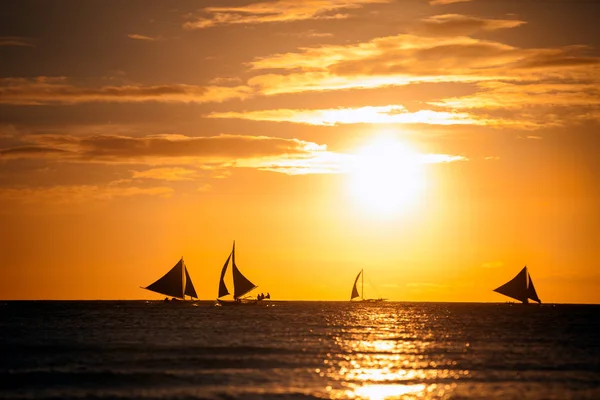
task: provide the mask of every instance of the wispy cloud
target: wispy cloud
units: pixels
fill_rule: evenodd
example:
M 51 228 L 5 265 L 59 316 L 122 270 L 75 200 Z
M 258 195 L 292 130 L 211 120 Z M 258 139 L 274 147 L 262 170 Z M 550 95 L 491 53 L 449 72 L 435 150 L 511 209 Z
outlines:
M 428 17 L 422 20 L 412 29 L 414 33 L 423 35 L 442 36 L 467 36 L 480 31 L 491 31 L 501 29 L 508 29 L 517 27 L 526 23 L 525 21 L 510 19 L 511 20 L 501 19 L 489 19 L 477 17 L 455 14 L 446 14 Z
M 486 120 L 475 120 L 467 113 L 460 113 L 426 110 L 410 112 L 400 105 L 387 105 L 389 106 L 325 109 L 315 109 L 311 110 L 301 109 L 287 109 L 265 110 L 242 112 L 215 112 L 208 115 L 209 118 L 230 118 L 260 121 L 287 122 L 314 125 L 328 125 L 364 123 L 377 124 L 423 124 L 444 125 L 467 124 L 486 124 Z
M 36 47 L 33 43 L 32 39 L 23 37 L 13 36 L 0 36 L 0 46 L 5 46 L 28 47 Z
M 467 2 L 473 1 L 471 0 L 430 0 L 429 3 L 431 5 L 444 5 L 456 3 Z
M 296 139 L 289 139 L 261 136 L 225 135 L 206 137 L 193 137 L 171 134 L 134 137 L 111 135 L 97 135 L 82 137 L 63 135 L 42 135 L 30 135 L 25 140 L 33 141 L 33 145 L 26 145 L 0 150 L 0 157 L 12 158 L 45 155 L 51 153 L 65 159 L 100 161 L 125 162 L 137 161 L 145 159 L 158 160 L 162 158 L 180 158 L 184 157 L 212 159 L 232 159 L 286 155 L 307 155 L 317 151 L 324 151 L 327 147 L 311 142 L 307 142 Z
M 599 114 L 600 58 L 592 53 L 588 47 L 579 45 L 554 48 L 521 48 L 499 42 L 452 35 L 422 36 L 411 34 L 402 34 L 394 36 L 377 38 L 367 42 L 347 45 L 326 45 L 302 48 L 296 52 L 277 54 L 255 59 L 248 64 L 251 70 L 261 72 L 248 80 L 248 84 L 261 94 L 270 95 L 323 91 L 376 88 L 424 83 L 475 83 L 476 93 L 464 96 L 430 101 L 431 110 L 426 110 L 432 121 L 480 123 L 493 126 L 508 126 L 525 129 L 534 129 L 548 125 L 547 115 L 551 113 L 558 116 L 549 123 L 560 124 L 581 120 L 597 118 Z M 454 15 L 441 18 L 446 32 L 463 33 L 475 29 L 494 29 L 516 27 L 523 21 L 462 18 Z M 304 114 L 300 118 L 328 123 L 332 123 L 321 116 Z M 262 113 L 254 116 L 270 120 L 279 118 Z M 398 119 L 416 117 L 410 114 L 401 113 Z M 452 114 L 452 110 L 468 114 Z
M 232 168 L 246 168 L 283 173 L 291 175 L 306 174 L 336 174 L 349 172 L 355 163 L 356 155 L 351 153 L 338 153 L 329 151 L 325 145 L 301 140 L 259 136 L 224 135 L 209 137 L 191 137 L 179 135 L 156 135 L 141 137 L 129 137 L 109 135 L 101 135 L 82 137 L 63 135 L 41 135 L 26 136 L 30 144 L 22 144 L 17 147 L 0 149 L 0 161 L 26 158 L 33 159 L 43 158 L 59 162 L 113 164 L 145 164 L 153 167 L 149 169 L 133 171 L 132 179 L 151 179 L 167 181 L 179 181 L 192 180 L 198 176 L 198 169 L 220 171 Z M 422 154 L 415 159 L 422 163 L 441 163 L 467 160 L 461 156 L 441 154 Z
M 131 39 L 145 41 L 156 41 L 160 39 L 156 37 L 147 36 L 138 34 L 128 34 L 127 36 Z
M 281 0 L 268 2 L 257 2 L 242 6 L 220 7 L 210 7 L 204 8 L 199 16 L 191 16 L 192 20 L 184 24 L 184 29 L 203 29 L 221 25 L 242 24 L 255 24 L 279 22 L 288 22 L 315 19 L 344 19 L 350 16 L 340 11 L 359 8 L 369 4 L 384 3 L 390 2 L 390 0 L 310 0 L 306 1 L 288 0 Z
M 148 196 L 168 197 L 175 191 L 171 188 L 162 186 L 158 187 L 149 187 L 123 186 L 112 184 L 103 186 L 89 185 L 55 186 L 51 187 L 25 188 L 3 188 L 0 192 L 0 202 L 6 202 L 17 203 L 21 205 L 34 204 L 52 204 L 56 205 L 65 204 L 74 204 L 92 201 L 106 201 L 118 198 L 130 197 L 143 195 Z
M 307 30 L 309 31 L 297 32 L 284 32 L 278 33 L 278 35 L 283 36 L 290 36 L 300 38 L 314 38 L 333 37 L 333 34 L 328 32 L 319 32 L 315 30 Z
M 250 92 L 249 87 L 239 86 L 200 86 L 180 84 L 164 85 L 134 85 L 93 87 L 79 86 L 69 83 L 66 78 L 55 79 L 44 77 L 34 79 L 0 79 L 0 103 L 9 104 L 34 105 L 51 104 L 73 104 L 95 102 L 151 102 L 190 103 L 217 102 L 248 97 Z
M 134 172 L 134 178 L 141 178 L 171 180 L 184 180 L 192 177 L 192 173 L 179 168 L 169 168 L 169 166 L 184 164 L 208 170 L 221 170 L 229 168 L 248 168 L 292 174 L 323 173 L 340 173 L 343 155 L 337 155 L 329 152 L 325 145 L 300 140 L 261 136 L 223 135 L 208 137 L 192 137 L 180 135 L 155 135 L 140 137 L 131 137 L 111 135 L 98 135 L 79 137 L 64 135 L 40 134 L 23 137 L 28 143 L 22 143 L 18 146 L 0 149 L 0 161 L 26 158 L 33 159 L 44 158 L 60 162 L 119 164 L 137 164 L 160 165 L 165 167 Z
M 309 90 L 326 90 L 393 85 L 402 85 L 418 82 L 444 82 L 496 80 L 506 78 L 521 80 L 536 74 L 547 75 L 546 68 L 553 68 L 553 76 L 564 76 L 570 73 L 585 71 L 600 64 L 600 57 L 585 55 L 587 48 L 583 46 L 572 46 L 549 49 L 523 49 L 497 42 L 464 37 L 426 37 L 404 34 L 374 39 L 368 42 L 343 46 L 332 45 L 304 48 L 299 52 L 279 54 L 256 59 L 248 64 L 254 70 L 272 70 L 277 72 L 251 78 L 250 83 L 269 93 L 290 93 Z
M 468 111 L 475 120 L 478 115 L 489 119 L 493 125 L 510 125 L 519 126 L 526 129 L 535 129 L 540 127 L 561 126 L 580 122 L 597 120 L 600 116 L 600 79 L 595 79 L 592 75 L 580 80 L 562 80 L 550 77 L 546 80 L 542 79 L 535 81 L 497 81 L 481 82 L 476 85 L 480 90 L 476 93 L 471 95 L 444 99 L 437 101 L 429 102 L 430 105 L 460 111 Z
M 518 81 L 483 82 L 476 84 L 481 90 L 472 95 L 444 99 L 440 101 L 428 102 L 432 105 L 457 109 L 485 108 L 490 109 L 511 109 L 534 105 L 587 106 L 600 106 L 600 88 L 597 84 L 590 81 L 571 82 L 567 81 L 563 83 L 550 79 L 550 81 L 539 80 L 535 82 L 529 81 L 518 82 Z
M 154 168 L 146 170 L 140 171 L 133 171 L 132 179 L 149 179 L 171 181 L 186 181 L 193 180 L 198 178 L 198 173 L 196 170 L 178 167 L 166 167 L 162 168 Z

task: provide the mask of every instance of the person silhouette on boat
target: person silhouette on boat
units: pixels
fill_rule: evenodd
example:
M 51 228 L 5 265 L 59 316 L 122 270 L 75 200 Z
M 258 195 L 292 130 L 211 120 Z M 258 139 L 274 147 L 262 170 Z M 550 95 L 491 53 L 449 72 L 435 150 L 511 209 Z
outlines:
M 264 298 L 268 299 L 272 298 L 270 296 L 270 292 L 269 294 L 268 292 Z

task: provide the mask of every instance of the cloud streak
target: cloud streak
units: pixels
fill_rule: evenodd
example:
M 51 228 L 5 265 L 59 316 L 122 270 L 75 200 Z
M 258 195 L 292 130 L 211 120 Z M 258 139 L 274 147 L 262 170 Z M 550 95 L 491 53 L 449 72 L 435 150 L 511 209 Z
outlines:
M 237 24 L 255 24 L 312 20 L 343 19 L 349 18 L 348 14 L 341 13 L 339 11 L 360 8 L 368 4 L 387 3 L 391 0 L 306 0 L 302 1 L 292 0 L 280 0 L 269 2 L 256 2 L 244 6 L 222 7 L 207 7 L 202 10 L 201 16 L 197 16 L 183 25 L 184 29 L 204 29 L 219 26 Z
M 128 34 L 127 36 L 131 39 L 135 40 L 148 41 L 156 41 L 159 39 L 157 38 L 148 36 L 137 34 Z
M 425 83 L 462 83 L 474 85 L 480 92 L 467 96 L 441 99 L 427 103 L 436 109 L 424 110 L 434 123 L 468 123 L 529 129 L 536 129 L 544 125 L 543 114 L 552 112 L 558 117 L 550 123 L 565 124 L 571 121 L 597 118 L 600 113 L 598 88 L 600 84 L 600 57 L 590 54 L 589 47 L 577 45 L 554 48 L 520 48 L 499 42 L 455 35 L 474 31 L 512 28 L 521 25 L 523 21 L 482 19 L 453 15 L 444 15 L 424 20 L 441 22 L 434 37 L 406 34 L 377 38 L 366 42 L 347 45 L 326 45 L 302 48 L 295 52 L 276 54 L 255 59 L 248 64 L 250 70 L 260 72 L 247 81 L 260 94 L 272 95 L 359 89 L 369 89 Z M 289 113 L 289 118 L 326 124 L 338 123 L 342 121 L 304 113 Z M 279 116 L 269 112 L 250 113 L 249 119 L 279 120 Z M 398 116 L 390 117 L 404 122 L 423 117 L 400 112 Z M 499 112 L 502 107 L 511 112 Z M 362 120 L 373 122 L 369 117 Z
M 469 2 L 473 0 L 430 0 L 429 3 L 431 5 L 444 5 L 456 3 Z
M 119 103 L 144 102 L 189 103 L 220 102 L 233 99 L 242 99 L 248 97 L 250 93 L 250 88 L 242 86 L 200 86 L 180 84 L 164 85 L 136 85 L 92 87 L 76 86 L 67 82 L 67 78 L 49 78 L 41 77 L 36 79 L 6 79 L 0 80 L 0 103 L 7 104 L 30 105 L 61 104 L 72 104 L 98 102 L 115 102 Z
M 117 198 L 123 198 L 143 195 L 148 196 L 170 197 L 174 191 L 172 188 L 162 186 L 145 188 L 134 186 L 121 186 L 112 184 L 107 186 L 85 185 L 74 185 L 68 186 L 64 185 L 51 187 L 37 188 L 3 188 L 0 192 L 0 202 L 18 203 L 19 205 L 36 204 L 51 204 L 55 205 L 76 204 L 84 203 L 92 201 L 108 201 Z
M 467 113 L 461 113 L 425 110 L 410 112 L 400 105 L 389 105 L 387 106 L 370 106 L 355 108 L 318 109 L 309 110 L 303 109 L 283 109 L 242 112 L 225 112 L 219 113 L 215 112 L 208 115 L 209 118 L 227 118 L 242 119 L 258 121 L 287 122 L 312 125 L 324 125 L 331 126 L 341 124 L 355 124 L 359 123 L 380 124 L 426 124 L 437 125 L 484 124 L 489 123 L 484 120 L 475 120 Z
M 196 179 L 198 176 L 198 172 L 195 170 L 185 168 L 177 167 L 166 167 L 162 168 L 155 168 L 142 171 L 133 171 L 132 179 L 147 179 L 171 181 L 188 181 Z
M 231 159 L 261 157 L 284 155 L 306 155 L 316 151 L 324 151 L 326 147 L 312 142 L 307 142 L 296 139 L 288 139 L 260 136 L 226 135 L 207 137 L 193 137 L 170 134 L 139 137 L 132 137 L 112 135 L 97 135 L 82 137 L 63 135 L 41 135 L 30 135 L 26 140 L 32 141 L 33 145 L 16 147 L 0 150 L 0 156 L 8 158 L 32 157 L 36 158 L 41 155 L 54 155 L 66 159 L 98 161 L 128 162 L 145 159 L 178 158 L 185 157 L 211 159 Z
M 26 47 L 35 47 L 32 40 L 28 38 L 15 36 L 0 36 L 0 46 Z
M 198 168 L 206 170 L 225 170 L 231 168 L 246 168 L 283 173 L 291 175 L 306 174 L 329 174 L 346 173 L 353 167 L 356 155 L 349 153 L 337 153 L 328 150 L 326 146 L 307 141 L 261 136 L 221 135 L 210 137 L 191 137 L 180 135 L 156 135 L 141 137 L 129 137 L 110 135 L 101 135 L 82 137 L 63 135 L 30 135 L 26 139 L 32 144 L 0 149 L 0 162 L 17 159 L 38 159 L 43 158 L 59 162 L 122 164 L 144 164 L 154 167 L 147 170 L 133 172 L 132 179 L 151 179 L 167 181 L 180 181 L 191 180 L 197 177 Z M 440 163 L 466 160 L 464 157 L 441 154 L 424 154 L 419 157 L 421 163 Z M 194 168 L 181 167 L 184 165 Z
M 489 19 L 456 14 L 445 14 L 443 15 L 438 15 L 425 18 L 412 29 L 414 33 L 431 36 L 467 36 L 482 31 L 492 31 L 502 29 L 509 29 L 519 27 L 527 22 L 519 20 Z

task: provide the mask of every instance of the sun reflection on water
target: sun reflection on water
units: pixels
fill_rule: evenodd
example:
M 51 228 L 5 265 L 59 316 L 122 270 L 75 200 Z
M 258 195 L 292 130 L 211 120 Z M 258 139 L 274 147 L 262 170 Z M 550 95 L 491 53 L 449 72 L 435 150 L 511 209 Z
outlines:
M 322 370 L 318 370 L 320 374 L 337 383 L 329 387 L 330 398 L 377 399 L 440 399 L 449 397 L 455 385 L 454 381 L 467 376 L 469 372 L 459 368 L 452 354 L 458 354 L 453 344 L 441 335 L 436 338 L 427 323 L 433 324 L 436 316 L 428 315 L 420 315 L 415 309 L 389 309 L 394 306 L 389 305 L 381 307 L 369 307 L 359 306 L 349 312 L 343 329 L 332 333 L 332 339 L 339 351 L 328 353 Z

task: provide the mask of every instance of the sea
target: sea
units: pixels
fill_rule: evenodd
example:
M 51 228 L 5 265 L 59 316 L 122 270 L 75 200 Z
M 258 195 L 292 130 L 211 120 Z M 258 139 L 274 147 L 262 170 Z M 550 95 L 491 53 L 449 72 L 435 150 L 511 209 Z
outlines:
M 159 301 L 1 301 L 0 306 L 0 399 L 436 399 L 600 399 L 600 305 L 536 305 L 476 303 L 441 303 L 265 302 L 258 306 L 216 307 L 213 302 L 166 303 Z

